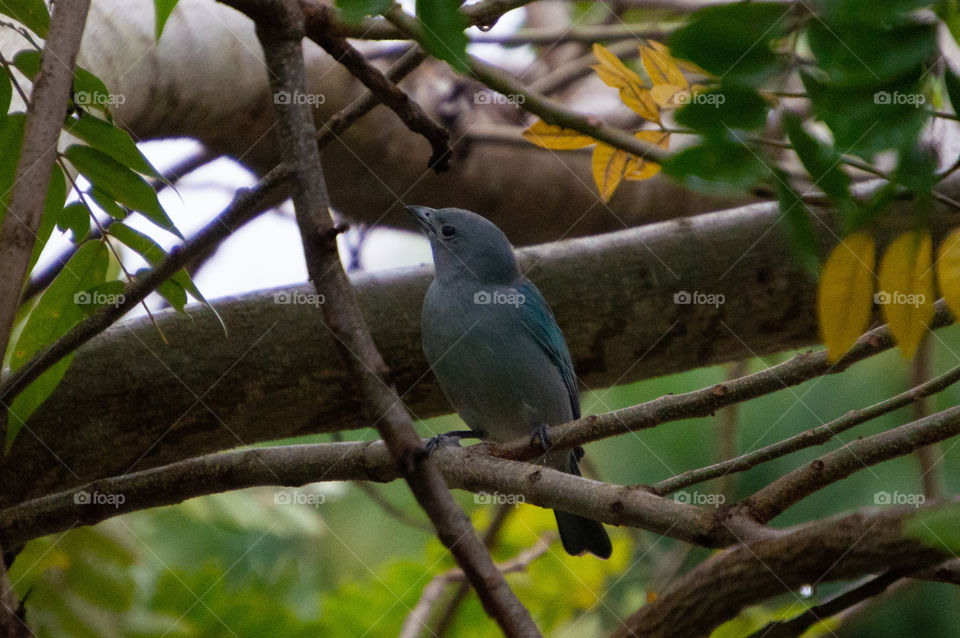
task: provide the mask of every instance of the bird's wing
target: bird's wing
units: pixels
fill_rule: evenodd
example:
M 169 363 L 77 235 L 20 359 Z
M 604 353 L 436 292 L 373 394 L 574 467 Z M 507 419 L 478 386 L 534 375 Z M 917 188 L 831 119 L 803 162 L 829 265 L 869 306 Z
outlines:
M 560 373 L 568 392 L 574 420 L 580 418 L 580 403 L 576 379 L 572 362 L 565 339 L 546 301 L 534 284 L 525 278 L 520 278 L 515 286 L 516 290 L 525 296 L 518 308 L 523 327 L 528 330 L 545 351 Z

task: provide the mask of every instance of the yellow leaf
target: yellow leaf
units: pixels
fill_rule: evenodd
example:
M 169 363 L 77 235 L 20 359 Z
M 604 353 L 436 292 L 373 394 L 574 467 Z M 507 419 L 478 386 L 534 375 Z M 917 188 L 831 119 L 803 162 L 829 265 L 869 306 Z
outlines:
M 651 90 L 651 97 L 658 106 L 666 108 L 678 108 L 686 104 L 690 96 L 690 91 L 684 88 L 671 84 L 661 84 L 654 86 Z
M 659 111 L 649 89 L 642 87 L 640 88 L 621 88 L 619 92 L 620 98 L 623 103 L 640 116 L 649 121 L 656 123 L 660 122 Z
M 909 231 L 897 237 L 887 249 L 881 261 L 879 272 L 879 290 L 875 297 L 882 310 L 891 332 L 898 343 L 903 356 L 908 359 L 912 357 L 926 333 L 934 314 L 934 288 L 932 258 L 932 240 L 928 231 Z
M 944 239 L 938 251 L 937 266 L 937 275 L 941 294 L 955 319 L 960 318 L 960 229 L 955 229 Z
M 651 41 L 649 46 L 640 45 L 641 64 L 647 72 L 654 86 L 661 85 L 673 85 L 683 89 L 687 88 L 688 84 L 685 78 L 670 54 L 668 48 L 659 42 Z
M 631 154 L 624 171 L 624 179 L 631 181 L 638 181 L 650 178 L 654 176 L 660 172 L 661 168 L 659 164 Z M 670 134 L 661 131 L 649 130 L 645 130 L 634 133 L 637 138 L 659 146 L 665 149 L 669 149 Z
M 873 238 L 862 232 L 848 237 L 833 249 L 823 267 L 818 288 L 817 313 L 822 338 L 828 349 L 828 360 L 833 362 L 842 356 L 868 327 L 873 306 L 873 294 L 875 255 L 875 246 Z
M 538 120 L 522 133 L 523 137 L 534 144 L 543 148 L 555 150 L 575 150 L 596 143 L 595 139 L 574 130 L 548 124 L 542 120 Z
M 629 154 L 625 151 L 613 147 L 603 143 L 598 143 L 593 152 L 592 163 L 592 171 L 602 202 L 608 202 L 622 179 Z
M 640 77 L 607 49 L 600 44 L 593 44 L 593 52 L 600 64 L 592 66 L 602 81 L 609 86 L 619 89 L 620 98 L 629 108 L 648 121 L 656 122 L 660 121 L 658 110 L 649 90 L 644 84 Z

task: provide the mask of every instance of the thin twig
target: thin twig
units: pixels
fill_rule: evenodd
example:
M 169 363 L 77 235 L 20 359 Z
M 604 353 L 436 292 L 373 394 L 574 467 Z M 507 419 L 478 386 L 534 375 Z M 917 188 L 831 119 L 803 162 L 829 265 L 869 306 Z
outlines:
M 651 488 L 655 494 L 665 495 L 698 483 L 732 473 L 746 471 L 758 465 L 800 450 L 827 442 L 837 435 L 853 427 L 935 394 L 960 381 L 960 365 L 949 371 L 900 394 L 865 408 L 854 410 L 830 422 L 765 447 L 710 466 L 688 471 L 655 484 Z
M 121 303 L 102 307 L 69 330 L 64 336 L 37 354 L 28 362 L 0 382 L 0 401 L 7 402 L 58 361 L 72 352 L 101 332 L 152 293 L 157 287 L 199 255 L 210 249 L 263 211 L 281 201 L 288 191 L 291 172 L 283 164 L 273 169 L 253 188 L 239 190 L 230 205 L 218 216 L 181 247 L 173 249 L 162 263 L 125 286 Z
M 810 627 L 862 602 L 881 594 L 892 584 L 906 576 L 906 572 L 891 570 L 869 579 L 835 595 L 818 605 L 809 608 L 801 614 L 788 620 L 772 622 L 751 634 L 748 638 L 794 638 L 800 636 Z
M 671 153 L 659 147 L 640 140 L 628 132 L 606 125 L 597 117 L 584 115 L 541 94 L 531 91 L 499 69 L 468 54 L 465 61 L 473 77 L 492 89 L 504 95 L 515 97 L 525 110 L 535 114 L 549 124 L 575 130 L 617 148 L 662 164 Z M 420 22 L 406 13 L 395 4 L 384 16 L 402 29 L 410 36 L 422 44 L 424 36 Z
M 433 152 L 427 164 L 437 172 L 448 170 L 452 153 L 449 144 L 449 131 L 429 117 L 419 105 L 387 78 L 344 38 L 334 34 L 331 24 L 334 20 L 332 7 L 308 2 L 303 4 L 306 32 L 307 36 L 318 44 L 360 81 L 376 96 L 377 100 L 392 110 L 410 130 L 423 136 L 430 144 Z
M 381 103 L 375 93 L 368 91 L 326 121 L 319 131 L 317 140 L 318 146 L 322 150 L 334 139 L 340 135 L 355 122 Z M 416 68 L 426 57 L 426 53 L 417 45 L 411 45 L 387 71 L 384 76 L 392 83 L 397 83 Z
M 434 605 L 438 602 L 447 586 L 453 583 L 466 584 L 466 577 L 461 569 L 453 569 L 435 577 L 425 586 L 417 603 L 407 616 L 399 634 L 399 638 L 418 638 L 425 630 L 429 631 L 427 623 Z M 506 574 L 525 571 L 532 562 L 546 553 L 553 538 L 548 534 L 538 540 L 534 546 L 524 551 L 508 561 L 497 565 L 500 572 Z M 437 633 L 429 632 L 433 638 L 437 638 Z
M 960 405 L 869 437 L 857 439 L 840 448 L 794 470 L 782 476 L 759 490 L 734 507 L 760 523 L 766 523 L 794 504 L 828 485 L 875 464 L 909 454 L 924 446 L 944 440 L 960 434 Z

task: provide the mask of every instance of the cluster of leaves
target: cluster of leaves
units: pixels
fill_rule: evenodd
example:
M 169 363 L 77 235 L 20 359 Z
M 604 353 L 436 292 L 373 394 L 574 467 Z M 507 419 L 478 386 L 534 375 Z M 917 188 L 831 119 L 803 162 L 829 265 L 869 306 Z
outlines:
M 697 136 L 698 142 L 671 155 L 662 170 L 692 188 L 712 192 L 761 188 L 778 194 L 785 233 L 799 258 L 812 272 L 817 270 L 821 253 L 811 216 L 794 180 L 768 151 L 768 147 L 793 149 L 813 188 L 820 189 L 836 209 L 844 239 L 824 265 L 819 298 L 820 327 L 832 357 L 839 357 L 867 327 L 875 305 L 874 243 L 871 236 L 896 195 L 913 200 L 916 231 L 899 237 L 888 249 L 881 263 L 877 301 L 906 357 L 914 353 L 932 318 L 935 295 L 931 237 L 925 228 L 935 185 L 948 173 L 938 174 L 935 153 L 924 148 L 919 136 L 934 114 L 928 106 L 946 90 L 955 108 L 960 101 L 960 82 L 950 70 L 937 67 L 936 22 L 914 11 L 931 3 L 920 0 L 901 0 L 877 4 L 856 0 L 826 2 L 817 16 L 780 3 L 739 3 L 702 9 L 669 37 L 669 49 L 655 42 L 640 46 L 640 61 L 653 86 L 646 86 L 638 74 L 600 45 L 593 46 L 600 65 L 594 67 L 605 83 L 618 89 L 621 101 L 638 115 L 661 128 L 662 136 L 649 129 L 635 133 L 645 141 L 668 142 L 671 130 L 662 123 L 662 111 L 682 106 L 674 115 L 675 122 Z M 579 148 L 596 143 L 592 169 L 600 196 L 606 202 L 622 179 L 645 179 L 660 169 L 575 131 L 537 122 L 523 134 L 531 143 L 557 150 Z M 777 89 L 798 76 L 814 115 L 806 121 L 788 111 L 779 115 L 785 141 L 765 139 L 758 131 L 766 125 L 780 98 Z M 960 309 L 955 235 L 944 240 L 937 261 L 940 289 L 951 306 Z M 887 184 L 864 199 L 853 196 L 847 164 L 884 176 Z M 895 158 L 895 170 L 885 173 L 870 165 L 881 152 Z M 707 86 L 689 86 L 679 69 L 698 70 Z M 940 7 L 940 17 L 949 24 L 959 22 L 956 15 Z M 813 59 L 799 62 L 808 52 Z
M 668 150 L 670 142 L 670 133 L 663 125 L 661 111 L 679 108 L 702 90 L 702 86 L 689 84 L 680 67 L 664 45 L 652 40 L 649 45 L 640 45 L 639 49 L 641 62 L 649 77 L 652 85 L 647 85 L 641 77 L 601 44 L 593 44 L 593 51 L 599 62 L 593 68 L 604 83 L 618 90 L 621 101 L 635 113 L 659 128 L 638 130 L 633 133 L 639 139 Z M 592 172 L 601 200 L 605 202 L 611 198 L 622 180 L 637 181 L 648 179 L 659 173 L 661 169 L 659 164 L 604 143 L 574 130 L 557 126 L 538 120 L 522 133 L 525 138 L 540 147 L 552 150 L 573 150 L 595 145 L 592 157 Z
M 73 81 L 73 101 L 62 131 L 75 141 L 59 153 L 49 183 L 42 220 L 27 270 L 32 271 L 55 228 L 69 233 L 76 247 L 56 277 L 42 293 L 24 301 L 17 314 L 17 320 L 4 364 L 15 372 L 86 317 L 104 305 L 121 302 L 128 274 L 115 247 L 123 244 L 154 267 L 168 255 L 157 241 L 127 223 L 134 212 L 151 223 L 159 230 L 184 239 L 159 202 L 155 188 L 144 179 L 163 180 L 159 174 L 139 150 L 129 134 L 113 124 L 109 107 L 111 94 L 100 78 L 78 66 Z M 13 92 L 26 93 L 13 71 L 32 81 L 41 68 L 41 52 L 32 34 L 45 38 L 50 18 L 43 0 L 15 0 L 0 7 L 0 11 L 29 28 L 17 30 L 31 46 L 17 53 L 9 64 L 0 68 L 0 147 L 7 150 L 0 158 L 0 222 L 5 214 L 22 143 L 26 113 L 11 110 Z M 25 421 L 53 391 L 69 367 L 72 355 L 61 359 L 13 399 L 8 411 L 7 450 Z M 174 308 L 182 312 L 189 294 L 203 303 L 207 303 L 184 269 L 159 286 L 158 292 Z M 110 215 L 112 222 L 106 229 L 94 215 L 94 206 Z M 83 191 L 72 176 L 81 175 L 90 185 Z M 97 225 L 97 235 L 90 234 L 92 223 Z

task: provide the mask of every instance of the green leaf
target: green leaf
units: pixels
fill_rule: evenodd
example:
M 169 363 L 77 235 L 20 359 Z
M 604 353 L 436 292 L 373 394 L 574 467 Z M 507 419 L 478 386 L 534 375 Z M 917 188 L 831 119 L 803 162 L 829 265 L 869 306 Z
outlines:
M 905 536 L 916 538 L 933 548 L 956 555 L 960 550 L 960 505 L 950 504 L 933 510 L 920 512 L 916 515 L 909 518 L 904 522 L 903 531 Z
M 142 213 L 151 221 L 160 227 L 173 233 L 182 239 L 182 235 L 161 207 L 153 188 L 138 175 L 106 154 L 90 147 L 79 145 L 72 145 L 66 149 L 65 155 L 74 167 L 96 187 L 118 202 Z
M 691 188 L 711 193 L 728 193 L 751 188 L 769 174 L 769 170 L 752 150 L 741 144 L 719 140 L 712 140 L 707 143 L 685 149 L 670 157 L 663 166 L 664 172 L 677 178 Z
M 960 79 L 948 66 L 944 75 L 944 79 L 946 87 L 954 113 L 957 114 L 960 109 Z
M 29 361 L 32 356 L 61 337 L 84 316 L 80 305 L 84 300 L 79 294 L 104 280 L 109 262 L 108 250 L 103 242 L 93 241 L 82 245 L 42 295 L 27 319 L 14 347 L 10 360 L 10 368 L 15 371 Z M 8 449 L 20 428 L 38 406 L 50 395 L 62 378 L 72 358 L 70 354 L 45 372 L 15 398 L 9 410 L 9 425 L 6 444 Z
M 73 96 L 75 103 L 80 106 L 88 108 L 95 108 L 105 113 L 109 118 L 110 114 L 109 107 L 116 104 L 121 104 L 126 100 L 124 95 L 111 93 L 103 82 L 95 75 L 80 66 L 75 68 L 73 86 L 74 91 Z
M 847 213 L 854 203 L 850 191 L 850 178 L 842 169 L 839 155 L 833 147 L 822 143 L 805 130 L 799 117 L 791 113 L 785 113 L 783 119 L 783 124 L 792 145 L 799 158 L 810 175 L 815 187 L 819 188 L 838 205 L 843 213 Z
M 123 208 L 119 205 L 108 195 L 93 185 L 89 190 L 88 194 L 101 209 L 113 218 L 117 220 L 125 220 L 128 216 L 128 211 Z
M 901 20 L 908 12 L 931 5 L 931 0 L 871 0 L 868 4 L 861 0 L 832 0 L 818 4 L 818 8 L 822 9 L 822 18 L 828 22 L 839 24 L 857 23 L 862 24 L 887 24 Z
M 344 20 L 351 23 L 359 23 L 363 17 L 370 15 L 378 15 L 389 9 L 393 5 L 393 0 L 336 0 L 336 7 L 339 9 Z
M 819 264 L 818 246 L 810 212 L 800 197 L 789 184 L 785 174 L 781 174 L 775 183 L 781 214 L 784 220 L 783 228 L 789 245 L 805 270 L 812 275 L 816 274 Z
M 0 117 L 5 116 L 9 110 L 12 98 L 12 81 L 9 72 L 5 66 L 0 66 Z
M 445 61 L 461 73 L 468 73 L 466 48 L 468 39 L 464 31 L 469 24 L 459 10 L 460 0 L 416 0 L 416 13 L 424 26 L 424 47 L 433 56 Z
M 170 305 L 173 308 L 181 313 L 187 301 L 187 294 L 183 287 L 171 278 L 165 281 L 157 287 L 156 292 L 162 296 Z
M 0 118 L 0 149 L 4 149 L 0 154 L 0 222 L 2 222 L 13 184 L 23 138 L 25 119 L 25 113 L 16 113 Z
M 765 124 L 768 110 L 768 103 L 754 90 L 732 86 L 722 86 L 714 90 L 695 94 L 690 99 L 690 103 L 676 113 L 676 121 L 685 126 L 710 134 L 725 134 L 728 129 L 740 129 L 749 130 L 761 127 Z
M 906 148 L 914 144 L 924 123 L 929 119 L 929 114 L 924 107 L 925 98 L 918 90 L 920 74 L 884 85 L 873 92 L 864 90 L 860 87 L 847 87 L 826 81 L 806 71 L 801 71 L 800 75 L 817 117 L 827 125 L 832 132 L 837 150 L 842 153 L 852 153 L 870 160 L 875 153 L 890 149 Z
M 27 49 L 19 52 L 14 56 L 13 61 L 14 66 L 19 70 L 27 77 L 31 79 L 39 72 L 41 61 L 41 52 L 34 49 Z
M 66 199 L 66 181 L 63 173 L 59 166 L 55 164 L 52 168 L 51 177 L 46 195 L 45 202 L 40 225 L 38 229 L 28 268 L 28 272 L 32 270 L 56 225 Z
M 155 40 L 159 41 L 166 23 L 174 8 L 176 7 L 178 0 L 154 0 L 155 14 Z
M 120 222 L 115 222 L 107 230 L 108 234 L 112 236 L 139 254 L 152 266 L 156 266 L 164 261 L 167 254 L 165 250 L 151 238 L 143 233 L 134 229 L 127 225 Z
M 894 27 L 880 26 L 859 23 L 847 25 L 827 24 L 821 21 L 811 21 L 806 35 L 812 51 L 832 82 L 847 86 L 872 87 L 883 84 L 909 74 L 916 74 L 937 52 L 935 24 L 906 24 Z
M 78 294 L 82 295 L 83 304 L 78 304 L 85 315 L 91 315 L 100 308 L 107 305 L 118 305 L 124 303 L 124 297 L 125 285 L 123 281 L 115 280 L 111 280 L 85 289 Z
M 39 36 L 45 39 L 49 26 L 50 16 L 44 0 L 6 0 L 0 3 L 0 14 L 4 14 L 22 23 Z
M 87 143 L 90 146 L 105 153 L 125 166 L 137 172 L 159 178 L 159 174 L 139 150 L 130 135 L 125 131 L 108 122 L 84 112 L 78 118 L 70 118 L 65 125 L 66 131 Z
M 791 28 L 790 8 L 782 4 L 742 2 L 702 9 L 693 14 L 688 24 L 672 34 L 668 42 L 670 50 L 674 56 L 692 61 L 708 72 L 727 81 L 755 86 L 767 79 L 780 73 L 784 68 L 784 59 L 771 49 L 771 41 L 785 35 Z
M 84 203 L 80 201 L 76 201 L 69 204 L 62 209 L 57 222 L 57 227 L 63 232 L 72 231 L 72 241 L 79 244 L 89 233 L 91 217 L 90 211 Z

